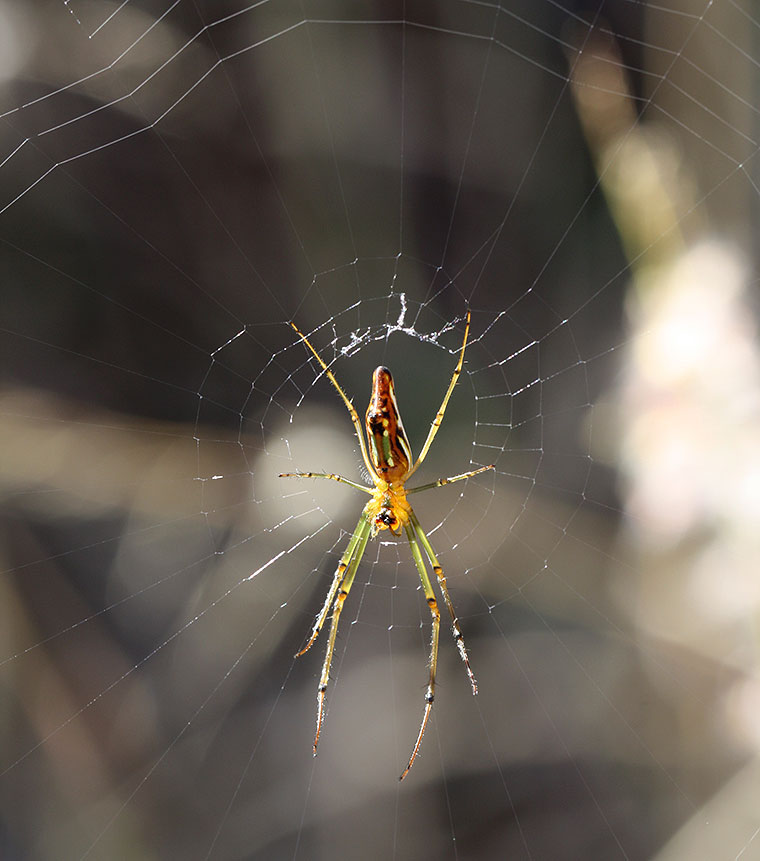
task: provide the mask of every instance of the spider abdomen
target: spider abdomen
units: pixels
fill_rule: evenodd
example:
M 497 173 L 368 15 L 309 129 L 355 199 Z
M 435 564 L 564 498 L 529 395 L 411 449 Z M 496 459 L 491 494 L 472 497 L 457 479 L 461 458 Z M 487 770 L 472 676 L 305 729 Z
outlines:
M 401 481 L 408 472 L 412 459 L 411 450 L 402 423 L 396 400 L 392 375 L 386 367 L 380 366 L 374 370 L 371 398 L 366 413 L 366 429 L 369 446 L 369 452 L 373 467 L 381 478 L 388 482 Z

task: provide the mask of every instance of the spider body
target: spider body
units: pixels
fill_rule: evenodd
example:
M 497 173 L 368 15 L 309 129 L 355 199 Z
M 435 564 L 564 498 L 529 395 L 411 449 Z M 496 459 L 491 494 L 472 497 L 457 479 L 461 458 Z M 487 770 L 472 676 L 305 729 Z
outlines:
M 411 507 L 406 497 L 406 491 L 403 485 L 395 486 L 384 482 L 373 492 L 371 501 L 364 508 L 371 521 L 371 537 L 375 537 L 380 530 L 389 529 L 396 534 L 400 534 L 401 529 L 409 523 Z
M 373 382 L 372 393 L 366 414 L 366 428 L 369 445 L 369 452 L 373 467 L 379 478 L 383 479 L 391 485 L 404 482 L 412 461 L 412 453 L 402 423 L 396 400 L 393 380 L 390 370 L 380 365 L 373 373 Z
M 405 484 L 423 461 L 441 424 L 447 404 L 462 370 L 470 323 L 469 310 L 459 358 L 445 395 L 418 458 L 414 461 L 398 409 L 392 375 L 386 367 L 378 366 L 373 373 L 372 392 L 365 418 L 366 444 L 357 412 L 329 368 L 308 340 L 292 322 L 290 324 L 319 363 L 349 411 L 364 462 L 374 486 L 368 487 L 336 474 L 303 472 L 281 474 L 280 477 L 325 478 L 347 484 L 370 495 L 336 570 L 322 609 L 317 616 L 309 639 L 296 657 L 308 651 L 316 639 L 332 609 L 329 637 L 317 694 L 317 727 L 312 751 L 316 754 L 325 714 L 325 700 L 340 615 L 368 541 L 386 528 L 395 534 L 405 531 L 431 615 L 431 636 L 428 684 L 424 699 L 424 712 L 417 738 L 408 762 L 399 779 L 406 777 L 418 754 L 434 701 L 440 622 L 440 614 L 435 594 L 425 567 L 424 554 L 435 576 L 451 619 L 452 633 L 467 673 L 473 694 L 477 694 L 477 686 L 457 618 L 449 595 L 445 576 L 431 545 L 407 498 L 409 494 L 455 482 L 494 468 L 488 465 L 407 490 Z

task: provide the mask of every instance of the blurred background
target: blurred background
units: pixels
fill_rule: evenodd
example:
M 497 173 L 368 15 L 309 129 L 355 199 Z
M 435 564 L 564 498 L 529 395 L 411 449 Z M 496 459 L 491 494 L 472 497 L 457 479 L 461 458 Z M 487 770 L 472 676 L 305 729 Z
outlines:
M 0 855 L 5 859 L 322 858 L 731 859 L 760 857 L 757 521 L 760 514 L 760 364 L 757 339 L 758 73 L 760 18 L 750 2 L 483 2 L 398 3 L 0 0 L 0 493 L 2 497 L 0 636 Z M 413 499 L 446 573 L 481 691 L 473 698 L 448 631 L 441 631 L 437 701 L 419 760 L 399 785 L 422 716 L 430 619 L 406 543 L 387 534 L 370 543 L 341 622 L 319 755 L 312 758 L 316 689 L 325 642 L 296 661 L 365 499 L 335 483 L 278 480 L 283 471 L 329 471 L 361 481 L 361 460 L 346 409 L 286 322 L 297 321 L 363 413 L 375 365 L 390 366 L 411 447 L 418 452 L 454 368 L 468 306 L 473 319 L 465 369 L 418 483 L 493 463 L 496 471 Z

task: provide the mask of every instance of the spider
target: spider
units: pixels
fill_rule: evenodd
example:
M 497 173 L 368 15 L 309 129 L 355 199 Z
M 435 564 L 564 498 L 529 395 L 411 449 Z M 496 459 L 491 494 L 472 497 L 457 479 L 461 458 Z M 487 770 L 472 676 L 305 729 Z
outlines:
M 396 400 L 392 375 L 386 367 L 378 366 L 373 373 L 371 398 L 366 413 L 366 444 L 359 417 L 352 403 L 329 368 L 303 333 L 291 322 L 292 327 L 319 363 L 344 402 L 350 414 L 364 463 L 374 486 L 368 487 L 336 474 L 307 472 L 283 473 L 278 477 L 297 478 L 325 478 L 346 484 L 370 495 L 336 570 L 322 609 L 317 616 L 309 640 L 295 657 L 303 656 L 315 642 L 332 608 L 330 631 L 317 694 L 317 718 L 313 752 L 316 756 L 325 714 L 325 701 L 340 615 L 369 539 L 386 528 L 395 534 L 405 531 L 432 618 L 432 627 L 429 662 L 429 680 L 424 699 L 424 712 L 416 741 L 400 780 L 407 776 L 419 752 L 434 701 L 440 622 L 440 611 L 423 558 L 423 550 L 433 570 L 451 618 L 452 632 L 474 695 L 478 692 L 460 626 L 449 595 L 445 576 L 429 540 L 407 498 L 411 494 L 462 480 L 494 468 L 493 464 L 409 489 L 404 486 L 423 462 L 441 424 L 449 400 L 462 370 L 470 325 L 470 313 L 468 309 L 463 341 L 456 366 L 440 407 L 431 426 L 426 440 L 415 462 L 403 427 Z

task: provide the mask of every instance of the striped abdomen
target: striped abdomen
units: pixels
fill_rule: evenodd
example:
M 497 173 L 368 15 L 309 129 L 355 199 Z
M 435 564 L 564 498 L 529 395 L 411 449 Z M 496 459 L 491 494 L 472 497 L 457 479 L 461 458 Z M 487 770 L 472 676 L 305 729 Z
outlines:
M 372 393 L 366 416 L 366 425 L 370 458 L 379 477 L 389 483 L 403 479 L 409 469 L 413 459 L 403 426 L 396 401 L 392 375 L 387 368 L 380 366 L 374 370 Z

